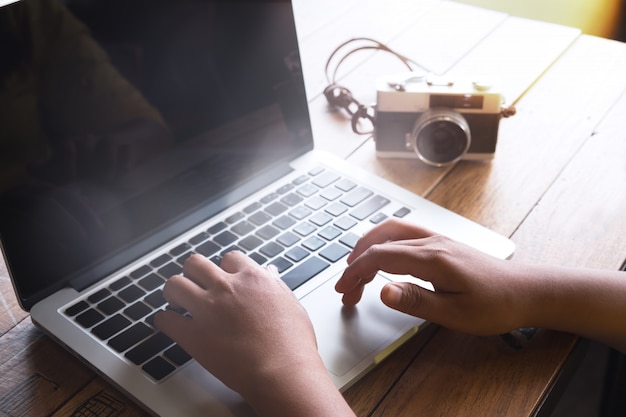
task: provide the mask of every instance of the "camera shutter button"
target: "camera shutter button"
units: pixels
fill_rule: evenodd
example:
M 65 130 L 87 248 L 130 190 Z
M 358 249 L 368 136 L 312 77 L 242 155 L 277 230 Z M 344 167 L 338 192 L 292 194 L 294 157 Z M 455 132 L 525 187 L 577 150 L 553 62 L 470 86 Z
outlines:
M 480 81 L 475 81 L 472 83 L 475 90 L 480 91 L 488 91 L 492 86 L 490 82 L 483 80 L 478 80 Z

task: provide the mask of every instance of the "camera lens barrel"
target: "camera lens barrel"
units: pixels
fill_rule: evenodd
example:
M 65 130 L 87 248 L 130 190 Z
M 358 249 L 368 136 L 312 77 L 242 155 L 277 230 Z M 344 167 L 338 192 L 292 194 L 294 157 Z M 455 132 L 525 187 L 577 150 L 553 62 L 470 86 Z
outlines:
M 427 164 L 439 167 L 453 163 L 461 159 L 469 148 L 471 141 L 471 135 L 468 123 L 462 115 L 449 109 L 443 108 L 434 108 L 428 110 L 420 115 L 415 122 L 411 135 L 407 135 L 406 148 L 412 150 L 417 154 L 418 158 Z

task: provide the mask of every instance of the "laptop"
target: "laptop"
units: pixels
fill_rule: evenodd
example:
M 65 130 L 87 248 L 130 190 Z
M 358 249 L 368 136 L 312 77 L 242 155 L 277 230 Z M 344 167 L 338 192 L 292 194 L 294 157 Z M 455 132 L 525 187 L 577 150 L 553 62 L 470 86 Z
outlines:
M 228 389 L 164 335 L 153 330 L 151 318 L 166 305 L 161 289 L 168 277 L 181 272 L 185 258 L 199 252 L 217 263 L 228 250 L 241 250 L 262 265 L 273 264 L 307 310 L 313 322 L 323 360 L 339 390 L 347 388 L 421 328 L 425 321 L 388 309 L 378 300 L 381 287 L 391 280 L 409 280 L 429 286 L 417 279 L 379 273 L 352 314 L 342 314 L 341 296 L 332 289 L 357 238 L 375 225 L 393 216 L 424 225 L 500 258 L 511 257 L 515 245 L 508 239 L 333 156 L 315 151 L 298 51 L 292 8 L 290 1 L 112 0 L 24 0 L 0 7 L 0 34 L 9 59 L 2 58 L 0 99 L 10 103 L 0 116 L 3 131 L 0 146 L 0 233 L 2 250 L 19 302 L 41 329 L 148 411 L 158 416 L 242 416 L 254 414 L 237 393 Z

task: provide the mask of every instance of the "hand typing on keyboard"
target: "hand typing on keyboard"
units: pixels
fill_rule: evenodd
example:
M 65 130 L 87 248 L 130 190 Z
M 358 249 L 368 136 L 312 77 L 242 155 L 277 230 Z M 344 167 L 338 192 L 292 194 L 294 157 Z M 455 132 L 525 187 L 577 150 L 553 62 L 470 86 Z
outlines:
M 183 275 L 173 275 L 164 286 L 164 297 L 174 309 L 182 309 L 190 314 L 183 315 L 172 309 L 157 314 L 154 323 L 156 327 L 177 342 L 204 367 L 228 386 L 241 394 L 260 415 L 324 416 L 350 416 L 354 415 L 335 387 L 318 353 L 314 331 L 307 314 L 289 288 L 280 278 L 274 266 L 262 267 L 241 252 L 234 251 L 224 254 L 220 267 L 201 255 L 192 255 L 184 262 Z

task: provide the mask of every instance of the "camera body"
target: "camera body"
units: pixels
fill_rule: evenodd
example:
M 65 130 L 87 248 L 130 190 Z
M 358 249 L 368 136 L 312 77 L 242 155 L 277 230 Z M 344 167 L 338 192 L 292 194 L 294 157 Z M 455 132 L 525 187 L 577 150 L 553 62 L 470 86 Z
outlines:
M 495 81 L 489 81 L 446 77 L 427 76 L 414 73 L 406 73 L 391 77 L 382 77 L 377 80 L 377 99 L 374 132 L 377 156 L 383 158 L 398 158 L 419 159 L 430 165 L 439 166 L 447 165 L 460 160 L 492 160 L 495 153 L 500 119 L 502 115 L 503 98 L 498 89 Z

